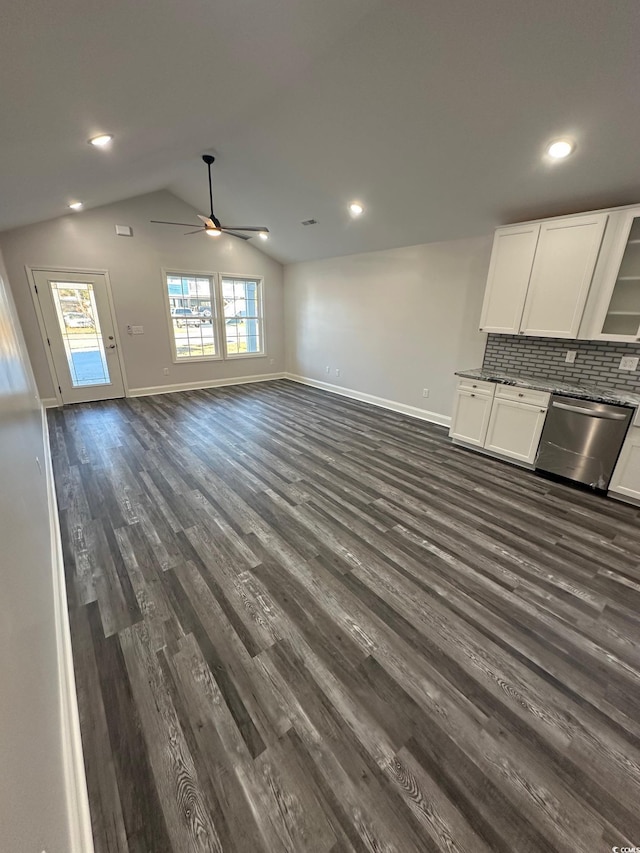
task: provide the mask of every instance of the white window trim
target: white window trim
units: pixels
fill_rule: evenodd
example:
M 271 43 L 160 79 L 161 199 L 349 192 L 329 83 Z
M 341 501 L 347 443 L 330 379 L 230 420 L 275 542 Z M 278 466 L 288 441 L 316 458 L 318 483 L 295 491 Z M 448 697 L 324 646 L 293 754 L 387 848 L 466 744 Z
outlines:
M 172 268 L 162 268 L 161 272 L 164 302 L 173 364 L 181 364 L 214 361 L 263 358 L 268 356 L 265 328 L 264 305 L 264 276 L 244 273 L 220 273 L 209 271 Z M 212 284 L 212 305 L 215 309 L 215 318 L 212 323 L 217 354 L 210 356 L 191 356 L 179 358 L 177 352 L 169 299 L 167 279 L 167 275 L 186 276 L 198 276 L 211 278 Z M 228 353 L 224 315 L 224 303 L 222 293 L 222 278 L 254 281 L 258 282 L 258 300 L 260 311 L 259 319 L 260 337 L 263 344 L 262 352 L 255 353 Z
M 167 320 L 172 357 L 172 363 L 177 364 L 183 364 L 197 362 L 220 361 L 224 358 L 222 345 L 219 312 L 219 299 L 220 287 L 217 273 L 210 271 L 162 268 L 162 281 L 165 309 Z M 210 278 L 212 283 L 211 299 L 214 316 L 212 320 L 212 326 L 214 333 L 214 341 L 217 351 L 216 355 L 206 356 L 191 356 L 179 358 L 177 352 L 169 299 L 167 275 L 186 276 L 198 276 Z
M 267 346 L 265 334 L 264 309 L 264 277 L 260 275 L 254 275 L 243 273 L 235 273 L 221 272 L 219 275 L 219 285 L 221 312 L 220 321 L 222 332 L 222 344 L 224 351 L 224 358 L 227 360 L 234 360 L 250 358 L 267 358 Z M 263 347 L 262 351 L 257 353 L 228 353 L 227 346 L 224 312 L 224 301 L 222 291 L 222 278 L 227 278 L 241 280 L 256 281 L 258 285 L 259 323 L 260 333 L 260 337 Z

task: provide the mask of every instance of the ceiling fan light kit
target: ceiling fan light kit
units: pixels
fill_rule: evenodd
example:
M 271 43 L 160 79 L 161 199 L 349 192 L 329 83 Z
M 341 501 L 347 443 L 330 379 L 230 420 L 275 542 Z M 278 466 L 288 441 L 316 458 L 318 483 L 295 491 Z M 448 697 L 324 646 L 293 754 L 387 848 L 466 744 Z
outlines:
M 269 230 L 266 226 L 223 226 L 214 214 L 213 201 L 211 167 L 215 160 L 214 156 L 206 154 L 201 156 L 203 161 L 207 166 L 208 172 L 210 212 L 209 216 L 197 214 L 202 223 L 199 227 L 191 223 L 185 223 L 151 220 L 155 224 L 175 225 L 195 229 L 185 233 L 189 235 L 199 233 L 204 233 L 211 237 L 217 237 L 224 233 L 243 240 L 249 240 L 256 233 L 263 239 L 267 238 Z M 239 232 L 251 232 L 247 234 Z

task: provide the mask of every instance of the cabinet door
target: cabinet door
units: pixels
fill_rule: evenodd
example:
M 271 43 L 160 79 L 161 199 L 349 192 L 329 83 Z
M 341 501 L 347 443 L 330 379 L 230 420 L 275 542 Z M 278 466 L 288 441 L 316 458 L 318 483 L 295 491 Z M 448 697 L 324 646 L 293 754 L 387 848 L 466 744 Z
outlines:
M 640 501 L 640 428 L 632 426 L 627 435 L 610 483 L 609 491 L 630 497 Z
M 607 220 L 607 214 L 601 213 L 542 223 L 522 320 L 521 330 L 525 335 L 564 338 L 573 338 L 577 336 Z
M 606 290 L 606 307 L 600 315 L 597 330 L 597 336 L 606 340 L 615 340 L 637 342 L 640 338 L 640 211 L 636 208 L 625 215 L 624 223 L 617 244 L 612 252 L 611 263 L 608 269 L 608 278 Z
M 485 443 L 485 449 L 525 462 L 530 463 L 534 462 L 546 414 L 546 408 L 496 398 L 492 410 Z
M 495 233 L 480 324 L 480 331 L 517 334 L 519 330 L 540 229 L 540 224 L 513 226 L 497 229 Z
M 450 436 L 470 444 L 483 447 L 485 439 L 494 395 L 479 394 L 461 390 L 457 392 L 456 403 L 450 431 Z

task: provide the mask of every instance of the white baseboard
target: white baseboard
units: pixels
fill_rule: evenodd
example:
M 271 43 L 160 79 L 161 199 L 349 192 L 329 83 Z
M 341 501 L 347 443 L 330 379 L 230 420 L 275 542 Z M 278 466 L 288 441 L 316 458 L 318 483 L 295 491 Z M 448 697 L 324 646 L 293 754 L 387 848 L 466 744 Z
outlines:
M 280 373 L 264 374 L 224 379 L 209 380 L 185 383 L 129 389 L 128 397 L 136 397 L 178 392 L 188 390 L 196 390 L 209 388 L 269 381 L 285 378 L 285 373 Z
M 45 409 L 53 408 L 58 407 L 59 404 L 57 399 L 55 398 L 41 398 L 41 403 Z
M 70 853 L 93 853 L 94 849 L 82 747 L 66 593 L 62 548 L 46 415 L 43 407 L 44 458 L 50 520 L 51 549 L 59 688 L 60 698 L 62 748 L 70 841 Z
M 369 394 L 302 376 L 286 373 L 283 378 L 321 389 L 339 395 L 351 398 L 413 417 L 443 426 L 451 426 L 451 417 Z

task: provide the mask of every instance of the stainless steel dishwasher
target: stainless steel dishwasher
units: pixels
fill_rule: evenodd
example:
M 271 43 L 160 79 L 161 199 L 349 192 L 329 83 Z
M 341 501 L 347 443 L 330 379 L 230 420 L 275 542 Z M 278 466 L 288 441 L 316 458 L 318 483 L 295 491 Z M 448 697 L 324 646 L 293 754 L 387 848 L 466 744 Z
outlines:
M 535 465 L 536 469 L 555 474 L 603 490 L 607 488 L 634 410 L 628 407 L 601 403 L 553 394 L 543 429 Z

